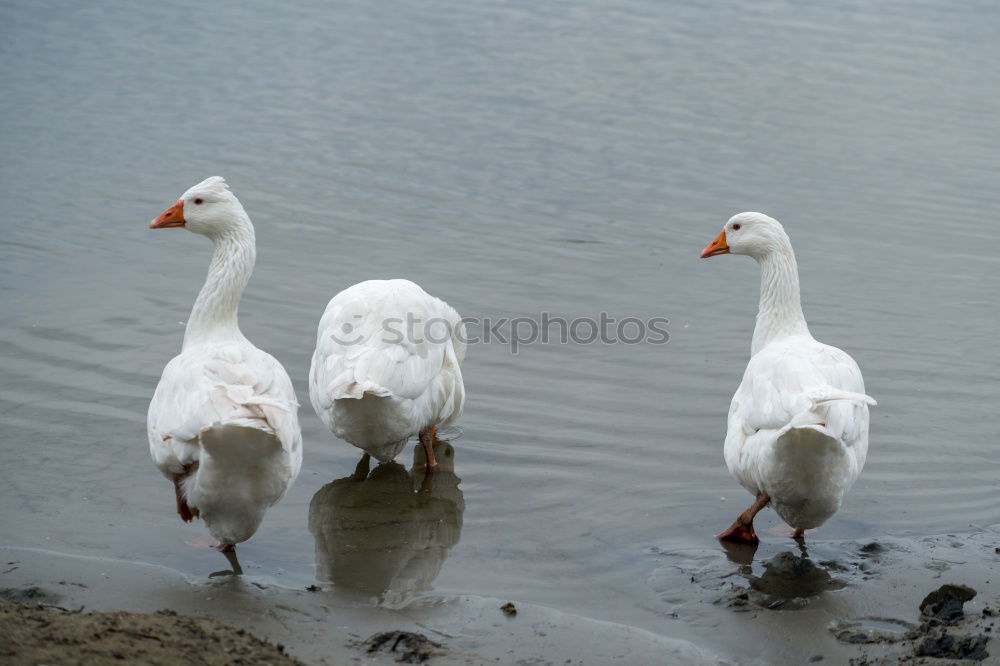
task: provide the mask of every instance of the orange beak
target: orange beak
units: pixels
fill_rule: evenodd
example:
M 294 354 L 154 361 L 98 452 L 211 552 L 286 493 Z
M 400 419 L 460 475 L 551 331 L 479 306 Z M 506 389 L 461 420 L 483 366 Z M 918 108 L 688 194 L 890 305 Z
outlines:
M 150 223 L 149 228 L 153 229 L 157 229 L 173 227 L 185 227 L 185 220 L 183 212 L 184 206 L 183 200 L 178 200 Z
M 721 254 L 726 254 L 730 252 L 726 237 L 725 230 L 723 230 L 712 243 L 705 247 L 701 253 L 701 258 L 705 258 Z

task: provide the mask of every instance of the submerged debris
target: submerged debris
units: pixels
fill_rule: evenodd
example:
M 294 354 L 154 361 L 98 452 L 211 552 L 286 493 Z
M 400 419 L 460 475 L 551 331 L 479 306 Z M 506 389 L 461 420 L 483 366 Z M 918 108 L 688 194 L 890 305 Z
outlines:
M 30 586 L 21 588 L 6 588 L 0 589 L 0 599 L 2 599 L 16 603 L 50 605 L 59 601 L 62 597 L 55 593 L 36 586 Z
M 859 554 L 863 557 L 876 557 L 887 551 L 885 546 L 877 542 L 873 541 L 859 548 Z
M 389 631 L 373 635 L 365 643 L 369 654 L 382 651 L 393 655 L 398 663 L 422 663 L 427 661 L 441 650 L 442 645 L 431 640 L 422 634 L 403 631 Z

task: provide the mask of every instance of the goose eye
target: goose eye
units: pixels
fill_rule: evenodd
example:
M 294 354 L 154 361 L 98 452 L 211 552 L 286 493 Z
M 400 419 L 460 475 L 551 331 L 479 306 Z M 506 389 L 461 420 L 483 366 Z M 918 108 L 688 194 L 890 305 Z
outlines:
M 203 203 L 203 199 L 201 198 L 197 198 L 193 200 L 196 205 L 200 205 Z
M 733 224 L 731 228 L 732 228 L 733 231 L 737 231 L 741 228 L 741 224 L 736 223 L 738 224 Z

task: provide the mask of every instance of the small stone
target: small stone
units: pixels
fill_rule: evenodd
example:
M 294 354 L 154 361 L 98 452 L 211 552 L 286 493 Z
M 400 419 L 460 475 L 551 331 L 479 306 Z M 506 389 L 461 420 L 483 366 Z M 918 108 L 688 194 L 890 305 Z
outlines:
M 885 546 L 876 542 L 870 542 L 859 549 L 862 556 L 875 556 L 881 554 L 886 550 Z
M 964 617 L 963 604 L 975 597 L 977 593 L 973 588 L 963 585 L 946 584 L 926 596 L 919 606 L 922 613 L 935 619 L 948 624 L 953 624 Z

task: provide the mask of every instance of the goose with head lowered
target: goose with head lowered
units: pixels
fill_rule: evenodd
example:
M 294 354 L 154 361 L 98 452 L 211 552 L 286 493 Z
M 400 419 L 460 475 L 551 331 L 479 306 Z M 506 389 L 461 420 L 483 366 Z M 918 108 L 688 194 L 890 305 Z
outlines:
M 215 248 L 206 279 L 187 321 L 181 353 L 167 363 L 148 410 L 148 436 L 154 463 L 174 485 L 177 514 L 186 522 L 200 516 L 237 574 L 241 573 L 234 546 L 252 537 L 269 507 L 279 501 L 298 475 L 302 458 L 302 440 L 297 415 L 297 401 L 289 375 L 275 358 L 254 346 L 241 332 L 237 318 L 238 305 L 253 268 L 256 254 L 254 228 L 244 209 L 221 177 L 211 177 L 189 189 L 183 196 L 149 225 L 153 229 L 180 227 L 210 238 Z
M 432 296 L 408 279 L 367 280 L 341 291 L 330 300 L 318 326 L 317 339 L 309 376 L 310 398 L 316 413 L 335 435 L 356 446 L 382 463 L 394 460 L 412 436 L 418 436 L 426 454 L 428 472 L 437 467 L 432 445 L 438 428 L 456 421 L 463 409 L 465 392 L 461 367 L 466 348 L 464 323 L 458 313 L 444 301 Z
M 846 352 L 813 339 L 801 309 L 797 263 L 788 237 L 779 221 L 760 213 L 747 212 L 731 217 L 718 237 L 701 252 L 702 258 L 725 254 L 740 254 L 752 256 L 761 267 L 760 303 L 751 348 L 751 358 L 730 407 L 724 453 L 728 470 L 756 499 L 718 539 L 749 543 L 759 542 L 752 523 L 756 514 L 769 504 L 792 529 L 796 538 L 827 521 L 840 507 L 844 496 L 864 467 L 868 446 L 869 406 L 877 403 L 865 393 L 864 381 L 857 364 Z

